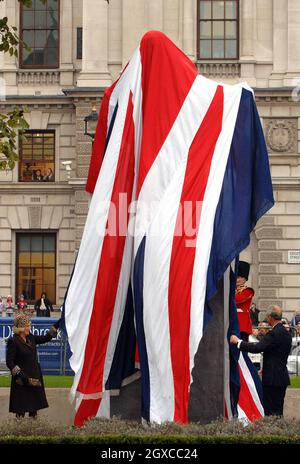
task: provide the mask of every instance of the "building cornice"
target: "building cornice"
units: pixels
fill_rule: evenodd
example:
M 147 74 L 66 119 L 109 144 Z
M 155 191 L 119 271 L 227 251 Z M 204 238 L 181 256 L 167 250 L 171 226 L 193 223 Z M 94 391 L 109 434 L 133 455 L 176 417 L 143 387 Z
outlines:
M 293 87 L 284 87 L 264 88 L 254 87 L 253 89 L 255 96 L 256 102 L 262 102 L 267 104 L 274 103 L 291 103 L 297 105 L 300 103 L 293 96 L 293 91 L 296 89 Z
M 64 106 L 65 107 L 74 107 L 73 99 L 65 95 L 41 95 L 37 96 L 33 95 L 6 95 L 4 100 L 0 100 L 0 108 L 4 108 L 7 106 L 12 106 L 13 104 L 20 105 L 24 104 L 27 105 L 39 107 L 43 106 L 50 107 L 56 106 L 60 108 Z
M 300 178 L 278 178 L 274 179 L 273 177 L 272 181 L 273 189 L 276 190 L 291 190 L 295 191 L 296 190 L 300 190 Z
M 28 183 L 24 183 L 0 182 L 0 195 L 9 193 L 10 194 L 19 194 L 40 196 L 48 194 L 57 195 L 73 193 L 74 189 L 73 186 L 68 183 L 62 184 L 51 184 L 43 185 L 37 184 L 39 185 Z
M 71 88 L 67 88 L 61 90 L 66 96 L 71 97 L 81 98 L 90 97 L 102 97 L 107 87 L 75 87 Z

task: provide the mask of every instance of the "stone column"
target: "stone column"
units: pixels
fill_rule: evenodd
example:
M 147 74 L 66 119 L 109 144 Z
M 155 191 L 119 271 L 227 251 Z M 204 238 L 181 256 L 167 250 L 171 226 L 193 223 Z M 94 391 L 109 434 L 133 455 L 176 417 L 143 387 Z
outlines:
M 195 18 L 197 18 L 196 7 L 196 3 L 192 0 L 184 0 L 183 3 L 183 50 L 192 61 L 196 61 L 195 39 L 194 41 L 195 33 Z
M 273 71 L 270 77 L 269 83 L 270 87 L 278 87 L 282 86 L 284 74 L 287 70 L 287 66 L 288 34 L 288 21 L 287 0 L 273 0 Z
M 9 87 L 17 85 L 17 73 L 18 59 L 20 59 L 10 55 L 8 52 L 3 55 L 3 76 L 5 80 L 7 93 L 15 93 L 12 88 L 10 92 Z M 2 2 L 4 3 L 3 7 L 1 1 L 1 11 L 3 15 L 8 17 L 8 24 L 11 26 L 15 26 L 19 28 L 19 6 L 18 2 Z
M 72 20 L 73 16 L 72 0 L 63 0 L 61 3 L 60 30 L 60 86 L 73 86 L 73 22 Z
M 112 81 L 114 81 L 118 78 L 122 65 L 122 0 L 115 0 L 114 2 L 110 3 L 108 11 L 108 21 L 109 25 L 108 30 L 108 60 L 109 70 L 112 77 Z
M 6 16 L 6 3 L 4 2 L 0 2 L 0 18 L 2 18 Z M 0 64 L 1 76 L 4 66 L 4 54 L 2 51 L 0 54 Z
M 250 0 L 244 0 L 241 4 L 241 20 L 242 24 L 241 31 L 242 29 L 241 46 L 241 59 L 248 60 L 253 60 L 254 56 L 254 48 L 255 30 L 256 8 L 256 1 Z
M 179 17 L 180 19 L 180 10 L 181 0 L 164 0 L 163 5 L 164 9 L 163 18 L 164 22 L 163 29 L 170 39 L 174 41 L 179 46 L 179 40 L 180 22 Z M 195 13 L 195 19 L 196 17 L 196 11 Z M 195 23 L 196 26 L 196 20 Z
M 255 48 L 254 44 L 256 37 L 256 0 L 244 0 L 241 4 L 241 40 L 240 61 L 242 62 L 241 69 L 241 77 L 247 81 L 250 86 L 256 86 L 255 71 L 255 65 L 254 61 L 255 57 Z
M 122 55 L 122 65 L 125 66 L 135 50 L 138 46 L 141 38 L 143 34 L 147 31 L 147 5 L 145 0 L 123 0 L 123 9 L 122 13 L 123 21 L 123 32 Z
M 293 86 L 300 85 L 300 26 L 299 28 L 300 20 L 300 4 L 299 0 L 288 0 L 288 42 L 287 61 L 288 69 L 284 79 L 284 86 Z
M 162 31 L 163 29 L 163 0 L 152 0 L 151 2 L 147 2 L 148 14 L 148 30 L 158 30 Z
M 111 77 L 108 70 L 108 6 L 107 2 L 103 1 L 96 2 L 95 0 L 83 0 L 83 44 L 82 65 L 82 69 L 77 82 L 77 87 L 105 87 L 111 85 Z
M 223 279 L 219 282 L 217 293 L 212 300 L 210 306 L 213 312 L 213 316 L 206 329 L 200 342 L 195 358 L 195 363 L 192 372 L 193 381 L 190 387 L 189 409 L 188 413 L 189 421 L 194 422 L 208 423 L 221 417 L 224 415 L 224 352 L 225 346 L 224 341 L 224 306 L 225 302 L 224 298 L 228 299 L 228 293 L 224 294 L 224 284 Z

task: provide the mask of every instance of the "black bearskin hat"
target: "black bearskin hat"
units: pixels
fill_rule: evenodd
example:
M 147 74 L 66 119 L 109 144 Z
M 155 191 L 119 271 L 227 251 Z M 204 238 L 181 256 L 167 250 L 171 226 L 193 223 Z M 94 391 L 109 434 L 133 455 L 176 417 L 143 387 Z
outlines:
M 247 281 L 249 276 L 250 267 L 249 263 L 248 263 L 244 261 L 239 261 L 238 268 L 238 276 L 240 277 L 244 277 Z

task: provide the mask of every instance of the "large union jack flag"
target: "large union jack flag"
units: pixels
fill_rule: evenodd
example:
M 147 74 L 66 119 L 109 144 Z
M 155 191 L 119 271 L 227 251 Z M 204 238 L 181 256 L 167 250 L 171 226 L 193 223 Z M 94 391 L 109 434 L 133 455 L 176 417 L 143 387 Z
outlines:
M 189 395 L 195 356 L 203 333 L 211 317 L 210 302 L 217 290 L 218 283 L 232 262 L 249 243 L 250 233 L 257 221 L 273 204 L 273 198 L 267 151 L 252 91 L 247 85 L 222 85 L 199 75 L 193 63 L 162 32 L 147 32 L 119 79 L 105 92 L 101 107 L 86 187 L 92 196 L 81 244 L 64 304 L 65 323 L 72 354 L 70 362 L 75 374 L 71 395 L 76 399 L 75 425 L 82 425 L 88 417 L 108 415 L 108 391 L 117 389 L 138 374 L 136 364 L 138 351 L 142 390 L 141 407 L 143 419 L 159 423 L 166 421 L 187 422 Z

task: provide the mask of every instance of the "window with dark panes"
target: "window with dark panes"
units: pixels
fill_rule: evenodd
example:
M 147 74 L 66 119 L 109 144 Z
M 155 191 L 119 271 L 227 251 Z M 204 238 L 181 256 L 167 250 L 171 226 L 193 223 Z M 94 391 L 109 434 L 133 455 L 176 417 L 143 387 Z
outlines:
M 82 58 L 82 33 L 83 29 L 81 28 L 77 28 L 77 53 L 76 58 L 81 60 Z
M 17 267 L 16 272 L 17 279 L 16 286 L 17 292 L 16 299 L 22 293 L 27 301 L 32 304 L 45 292 L 52 303 L 56 302 L 56 233 L 16 233 L 17 257 L 16 263 Z
M 31 130 L 24 133 L 24 137 L 20 140 L 19 144 L 20 148 L 19 153 L 19 182 L 55 182 L 55 131 L 35 131 Z
M 239 43 L 238 39 L 239 29 L 239 4 L 238 0 L 198 0 L 198 59 L 202 60 L 211 59 L 217 60 L 232 59 L 238 59 L 239 55 Z
M 20 66 L 24 68 L 28 67 L 32 68 L 36 67 L 41 68 L 57 68 L 59 65 L 59 12 L 60 0 L 47 0 L 44 2 L 40 0 L 33 0 L 31 7 L 20 6 L 20 32 L 21 38 L 31 49 L 29 52 L 21 43 L 20 56 Z

